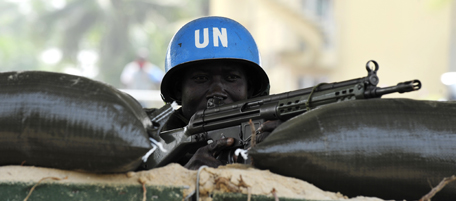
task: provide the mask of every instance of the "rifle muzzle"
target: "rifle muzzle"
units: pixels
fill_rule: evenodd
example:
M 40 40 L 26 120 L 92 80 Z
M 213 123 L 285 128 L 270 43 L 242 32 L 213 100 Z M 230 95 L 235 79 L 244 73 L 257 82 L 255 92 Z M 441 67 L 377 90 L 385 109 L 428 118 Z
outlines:
M 385 94 L 396 93 L 394 92 L 402 93 L 414 91 L 419 90 L 421 87 L 422 86 L 420 81 L 418 80 L 412 80 L 410 81 L 402 82 L 397 84 L 396 86 L 392 86 L 383 88 L 375 88 L 375 93 L 374 91 L 375 96 L 380 97 Z

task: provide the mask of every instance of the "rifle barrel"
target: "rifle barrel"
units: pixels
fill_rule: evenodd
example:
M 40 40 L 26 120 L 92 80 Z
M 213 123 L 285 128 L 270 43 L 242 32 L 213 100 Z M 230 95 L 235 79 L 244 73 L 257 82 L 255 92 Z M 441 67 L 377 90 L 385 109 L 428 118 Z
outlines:
M 414 91 L 419 90 L 421 87 L 421 82 L 418 80 L 412 80 L 410 81 L 402 82 L 397 84 L 396 86 L 392 86 L 383 88 L 375 88 L 375 95 L 379 97 L 380 97 L 383 95 L 398 92 L 398 93 L 402 93 Z

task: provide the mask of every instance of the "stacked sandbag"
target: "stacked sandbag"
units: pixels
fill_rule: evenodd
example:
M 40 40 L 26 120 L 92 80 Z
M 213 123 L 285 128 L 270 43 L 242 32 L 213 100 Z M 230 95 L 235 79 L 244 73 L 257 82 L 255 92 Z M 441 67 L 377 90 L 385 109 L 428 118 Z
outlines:
M 148 152 L 151 148 L 147 130 L 151 125 L 150 121 L 139 103 L 133 98 L 109 85 L 83 77 L 59 73 L 36 71 L 29 71 L 25 72 L 10 72 L 0 73 L 0 165 L 29 165 L 65 169 L 107 173 L 124 172 L 136 169 L 140 165 L 142 156 Z
M 298 178 L 309 182 L 324 190 L 340 192 L 349 196 L 363 195 L 398 200 L 417 200 L 426 194 L 444 178 L 456 174 L 456 102 L 425 101 L 405 99 L 374 99 L 372 100 L 349 101 L 331 104 L 317 108 L 287 121 L 281 125 L 268 137 L 249 152 L 255 167 L 266 169 L 279 174 Z M 454 200 L 456 196 L 456 183 L 452 182 L 445 187 L 431 200 Z

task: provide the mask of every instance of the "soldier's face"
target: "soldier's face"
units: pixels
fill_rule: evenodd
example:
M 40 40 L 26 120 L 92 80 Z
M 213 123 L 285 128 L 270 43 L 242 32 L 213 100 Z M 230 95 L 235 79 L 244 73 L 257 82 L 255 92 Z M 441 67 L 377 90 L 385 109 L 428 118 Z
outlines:
M 247 77 L 241 65 L 235 62 L 219 61 L 214 61 L 212 62 L 206 62 L 191 67 L 183 76 L 181 92 L 182 107 L 183 115 L 189 119 L 195 112 L 206 108 L 208 100 L 214 97 L 218 97 L 224 105 L 225 104 L 247 99 L 248 95 Z

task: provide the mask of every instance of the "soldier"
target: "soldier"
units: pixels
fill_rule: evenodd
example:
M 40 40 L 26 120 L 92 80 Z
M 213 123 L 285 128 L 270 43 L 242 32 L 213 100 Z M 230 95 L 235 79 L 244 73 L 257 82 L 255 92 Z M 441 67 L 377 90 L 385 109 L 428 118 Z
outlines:
M 261 66 L 260 57 L 255 41 L 247 29 L 237 22 L 228 18 L 211 16 L 199 18 L 186 24 L 175 34 L 170 43 L 167 51 L 165 65 L 166 73 L 161 84 L 161 93 L 163 100 L 167 103 L 176 102 L 182 107 L 175 111 L 166 123 L 162 130 L 168 130 L 186 126 L 195 112 L 206 108 L 209 102 L 215 102 L 220 105 L 269 94 L 269 78 Z M 180 163 L 189 169 L 197 169 L 203 165 L 216 167 L 222 164 L 214 156 L 217 152 L 233 144 L 233 138 L 225 138 L 200 148 L 190 157 L 184 158 Z

